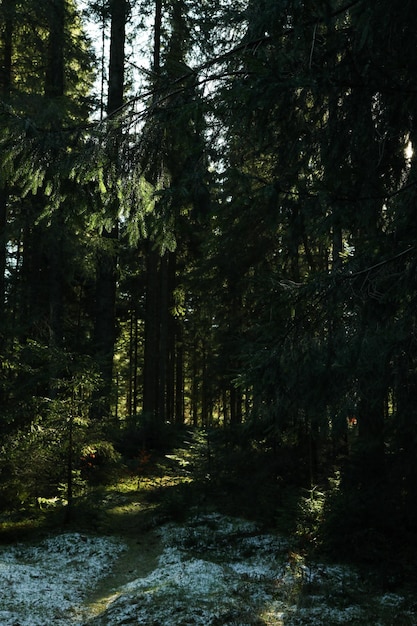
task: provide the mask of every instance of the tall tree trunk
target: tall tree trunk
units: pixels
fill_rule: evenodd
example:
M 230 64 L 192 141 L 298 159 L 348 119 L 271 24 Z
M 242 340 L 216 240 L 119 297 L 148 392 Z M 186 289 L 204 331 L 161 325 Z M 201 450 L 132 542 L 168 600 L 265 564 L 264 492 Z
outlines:
M 135 314 L 133 308 L 130 310 L 129 325 L 129 356 L 128 379 L 128 386 L 126 404 L 127 415 L 132 417 L 133 413 L 133 373 L 134 337 L 134 324 Z
M 46 98 L 61 98 L 64 94 L 65 89 L 64 80 L 64 53 L 65 31 L 65 0 L 50 0 L 49 7 L 49 30 L 47 50 L 47 64 L 45 78 L 45 94 Z M 51 123 L 60 125 L 61 121 L 59 118 Z
M 159 393 L 159 398 L 158 403 L 160 419 L 172 420 L 174 416 L 174 376 L 175 360 L 174 356 L 175 352 L 175 320 L 172 315 L 173 299 L 173 293 L 175 286 L 175 272 L 176 266 L 175 257 L 175 253 L 167 253 L 160 259 L 160 285 L 161 293 L 160 297 L 159 366 L 159 379 L 158 383 Z
M 160 331 L 160 278 L 159 265 L 160 259 L 159 255 L 152 247 L 152 243 L 148 241 L 146 247 L 147 251 L 146 258 L 146 290 L 145 313 L 144 358 L 143 395 L 143 413 L 157 419 L 159 412 L 158 408 L 159 392 L 159 375 L 160 343 L 159 333 Z
M 194 426 L 198 426 L 198 418 L 199 396 L 199 342 L 197 338 L 198 337 L 194 337 L 193 344 L 190 357 L 192 362 L 191 375 L 191 399 L 190 397 L 191 405 L 190 409 L 191 411 L 192 422 Z
M 9 97 L 12 84 L 12 62 L 13 40 L 13 30 L 15 7 L 15 0 L 3 0 L 2 15 L 4 22 L 2 41 L 2 47 L 3 53 L 1 61 L 0 88 L 1 97 L 6 103 Z M 7 245 L 8 241 L 7 232 L 7 218 L 8 192 L 6 184 L 0 184 L 0 349 L 2 348 L 7 333 L 5 323 L 5 303 L 6 291 L 5 274 L 7 262 Z
M 166 355 L 167 363 L 166 407 L 166 413 L 169 420 L 175 421 L 175 378 L 177 339 L 177 331 L 178 327 L 173 311 L 175 305 L 174 300 L 174 293 L 176 282 L 176 252 L 170 252 L 168 256 L 168 301 L 167 334 L 167 351 Z
M 161 35 L 162 13 L 162 0 L 155 0 L 155 8 L 154 31 L 154 38 L 153 61 L 153 70 L 154 74 L 158 77 L 160 72 L 160 64 L 161 42 Z
M 382 496 L 384 486 L 386 479 L 385 438 L 385 409 L 389 388 L 388 379 L 389 359 L 382 349 L 378 356 L 378 364 L 370 358 L 368 342 L 374 340 L 373 333 L 377 336 L 379 328 L 383 328 L 386 324 L 384 306 L 370 299 L 363 304 L 362 315 L 362 333 L 360 363 L 358 378 L 359 385 L 357 414 L 358 424 L 358 447 L 356 457 L 356 478 L 357 486 L 367 490 L 370 494 Z
M 160 354 L 160 317 L 161 313 L 160 298 L 160 260 L 158 252 L 154 248 L 151 241 L 147 241 L 145 247 L 146 269 L 145 327 L 144 336 L 144 360 L 143 383 L 143 412 L 155 419 L 159 418 L 160 409 L 159 405 L 160 401 L 160 370 L 159 366 Z M 162 7 L 162 0 L 155 0 L 153 55 L 153 71 L 155 78 L 155 86 L 159 82 L 160 68 Z
M 138 321 L 137 312 L 135 309 L 134 314 L 134 326 L 133 339 L 134 343 L 133 360 L 132 374 L 133 378 L 133 393 L 132 410 L 132 414 L 136 416 L 138 412 Z
M 133 416 L 137 415 L 138 403 L 138 318 L 136 309 L 134 303 L 132 303 L 132 308 L 130 312 L 129 329 L 129 361 L 128 384 L 128 393 L 126 406 L 128 415 Z
M 46 257 L 48 282 L 49 314 L 49 342 L 50 352 L 49 393 L 51 397 L 55 396 L 57 391 L 56 380 L 60 375 L 60 368 L 58 352 L 62 347 L 63 341 L 63 314 L 64 310 L 63 297 L 63 267 L 62 248 L 64 228 L 64 222 L 61 211 L 52 217 L 50 226 L 42 228 L 45 238 L 47 249 Z M 47 63 L 46 67 L 44 91 L 46 102 L 56 101 L 54 118 L 49 120 L 51 127 L 57 130 L 62 126 L 62 118 L 59 105 L 59 101 L 65 94 L 64 73 L 65 12 L 65 0 L 50 0 L 49 11 L 49 30 L 47 48 Z
M 232 384 L 230 388 L 230 416 L 231 424 L 240 424 L 243 418 L 242 407 L 242 394 L 241 390 Z
M 381 302 L 378 296 L 378 275 L 370 272 L 360 288 L 364 295 L 359 308 L 361 322 L 359 354 L 359 366 L 357 374 L 358 386 L 358 421 L 357 482 L 360 487 L 378 500 L 377 504 L 382 505 L 384 499 L 383 494 L 386 482 L 385 407 L 391 384 L 389 373 L 390 367 L 389 341 L 382 329 L 387 329 L 391 313 L 389 300 Z M 359 179 L 362 194 L 371 197 L 359 215 L 356 251 L 359 257 L 369 258 L 369 263 L 374 263 L 374 254 L 383 249 L 386 236 L 381 228 L 384 205 L 380 199 L 384 192 L 384 182 L 376 167 L 362 173 Z M 373 103 L 370 94 L 359 92 L 357 99 L 357 115 L 361 115 L 367 130 L 363 135 L 362 150 L 358 155 L 359 165 L 364 157 L 368 163 L 377 163 L 381 157 L 379 141 L 374 132 Z
M 158 407 L 158 416 L 161 420 L 168 419 L 167 408 L 167 392 L 168 370 L 168 329 L 169 307 L 168 263 L 168 254 L 166 253 L 161 259 L 159 264 L 160 272 L 160 305 L 159 354 Z
M 110 415 L 111 405 L 111 396 L 113 377 L 113 368 L 114 348 L 116 336 L 115 329 L 116 272 L 116 254 L 115 246 L 117 234 L 113 232 L 103 235 L 103 239 L 110 239 L 109 245 L 99 251 L 97 262 L 97 275 L 95 304 L 96 308 L 94 334 L 95 359 L 98 366 L 101 379 L 100 390 L 94 395 L 92 411 L 92 418 L 105 418 Z
M 92 416 L 96 419 L 109 416 L 111 411 L 111 397 L 113 378 L 113 369 L 114 351 L 116 336 L 116 310 L 117 266 L 118 212 L 117 200 L 114 198 L 113 214 L 114 224 L 109 233 L 105 229 L 102 234 L 103 242 L 102 247 L 98 254 L 97 265 L 96 296 L 96 306 L 94 336 L 95 355 L 101 378 L 101 389 L 95 396 L 92 409 Z M 125 33 L 128 6 L 126 0 L 112 0 L 110 4 L 111 16 L 111 28 L 107 111 L 109 117 L 114 116 L 123 105 L 124 91 Z M 114 142 L 114 151 L 112 158 L 118 161 L 118 133 L 116 132 Z
M 185 419 L 184 412 L 184 360 L 183 331 L 182 323 L 177 320 L 177 330 L 176 334 L 177 340 L 175 358 L 175 423 L 179 424 L 183 424 Z
M 125 54 L 125 38 L 126 22 L 128 11 L 128 7 L 127 0 L 111 0 L 110 4 L 111 12 L 111 25 L 110 48 L 109 71 L 107 114 L 112 115 L 122 107 L 124 94 L 124 76 Z
M 3 345 L 6 331 L 5 324 L 5 303 L 6 289 L 5 276 L 7 257 L 7 206 L 8 202 L 6 185 L 5 186 L 0 187 L 0 325 L 0 349 Z

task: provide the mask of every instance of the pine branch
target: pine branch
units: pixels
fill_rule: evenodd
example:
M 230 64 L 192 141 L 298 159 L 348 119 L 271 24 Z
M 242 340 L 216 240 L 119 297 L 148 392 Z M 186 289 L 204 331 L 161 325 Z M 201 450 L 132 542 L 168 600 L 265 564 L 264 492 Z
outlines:
M 352 273 L 346 274 L 342 277 L 345 279 L 351 280 L 360 276 L 364 274 L 369 274 L 374 270 L 391 263 L 416 249 L 415 246 L 412 246 L 389 258 L 379 262 L 362 270 Z

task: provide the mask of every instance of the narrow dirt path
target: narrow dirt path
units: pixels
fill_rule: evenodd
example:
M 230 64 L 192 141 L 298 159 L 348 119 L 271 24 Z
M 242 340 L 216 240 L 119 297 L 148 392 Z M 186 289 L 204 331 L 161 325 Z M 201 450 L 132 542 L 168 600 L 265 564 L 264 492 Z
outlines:
M 100 615 L 104 611 L 110 600 L 118 596 L 122 587 L 129 582 L 141 577 L 145 577 L 158 566 L 158 559 L 162 551 L 162 545 L 156 533 L 149 531 L 141 534 L 137 537 L 123 537 L 123 541 L 127 547 L 114 564 L 111 572 L 107 577 L 100 581 L 95 589 L 85 600 L 85 605 L 91 613 L 91 617 Z

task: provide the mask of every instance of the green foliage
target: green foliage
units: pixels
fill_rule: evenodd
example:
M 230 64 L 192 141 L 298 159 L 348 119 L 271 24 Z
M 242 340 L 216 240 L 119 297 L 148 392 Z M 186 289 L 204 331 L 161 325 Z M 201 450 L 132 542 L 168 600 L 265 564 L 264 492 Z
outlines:
M 81 477 L 89 484 L 103 484 L 113 481 L 120 469 L 121 463 L 121 455 L 115 449 L 113 443 L 105 440 L 95 441 L 85 444 L 81 447 L 79 460 Z
M 378 538 L 373 551 L 400 526 L 412 534 L 416 519 L 416 411 L 412 402 L 417 390 L 416 309 L 416 254 L 415 53 L 412 49 L 416 18 L 409 1 L 399 8 L 383 1 L 363 9 L 363 3 L 317 2 L 275 2 L 199 3 L 167 2 L 154 43 L 154 68 L 134 97 L 109 118 L 92 124 L 88 117 L 92 58 L 73 2 L 64 3 L 67 12 L 61 52 L 65 80 L 60 93 L 53 93 L 48 43 L 60 26 L 36 3 L 1 5 L 0 50 L 4 67 L 0 117 L 1 284 L 0 337 L 3 459 L 1 463 L 3 501 L 9 504 L 54 498 L 60 484 L 79 493 L 89 484 L 111 479 L 121 460 L 137 459 L 140 451 L 171 451 L 171 461 L 232 507 L 255 508 L 258 515 L 272 524 L 280 517 L 300 537 L 316 542 L 323 527 L 333 547 L 344 537 L 351 552 L 362 553 L 372 531 Z M 101 427 L 89 418 L 101 392 L 115 420 Z M 340 486 L 325 497 L 322 488 L 336 469 L 341 472 Z M 171 509 L 180 512 L 189 494 L 172 492 Z M 195 426 L 185 445 L 173 422 Z M 106 312 L 112 314 L 111 327 L 96 332 Z M 120 333 L 115 362 L 107 348 Z M 97 363 L 82 364 L 85 354 L 93 355 Z M 91 467 L 78 466 L 82 457 Z
M 327 494 L 322 492 L 316 487 L 306 491 L 300 498 L 298 504 L 298 509 L 296 519 L 297 528 L 296 529 L 296 535 L 302 545 L 306 546 L 310 549 L 317 547 L 319 539 L 319 534 L 322 528 L 324 516 L 324 512 Z
M 63 433 L 45 420 L 40 417 L 30 425 L 29 430 L 20 430 L 5 440 L 2 450 L 2 502 L 4 506 L 14 508 L 22 505 L 28 508 L 38 505 L 41 498 L 52 498 L 58 495 L 58 486 L 65 478 L 65 463 L 61 447 L 63 443 Z
M 141 450 L 163 452 L 171 449 L 182 436 L 181 429 L 176 428 L 171 424 L 161 421 L 155 420 L 152 416 L 141 413 L 141 414 L 127 418 L 114 435 L 116 442 L 117 449 L 125 459 L 132 459 L 137 458 Z

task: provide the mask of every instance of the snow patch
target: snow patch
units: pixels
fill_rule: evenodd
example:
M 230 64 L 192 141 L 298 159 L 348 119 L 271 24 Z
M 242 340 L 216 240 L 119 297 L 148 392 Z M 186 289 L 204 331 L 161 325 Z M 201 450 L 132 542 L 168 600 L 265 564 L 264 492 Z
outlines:
M 346 624 L 367 625 L 371 623 L 383 626 L 396 622 L 417 623 L 411 599 L 392 593 L 366 599 L 359 591 L 362 584 L 355 572 L 346 566 L 306 562 L 301 555 L 293 552 L 287 540 L 277 535 L 261 533 L 252 522 L 214 514 L 197 516 L 183 524 L 166 524 L 157 531 L 163 545 L 157 567 L 148 575 L 135 579 L 118 588 L 98 615 L 93 615 L 85 604 L 87 595 L 100 580 L 110 572 L 114 562 L 126 548 L 124 542 L 115 538 L 93 537 L 76 533 L 60 534 L 33 545 L 24 543 L 0 548 L 0 626 L 117 626 L 154 626 L 163 624 L 169 626 L 258 626 L 262 624 L 278 626 L 314 626 Z
M 0 547 L 0 626 L 36 626 L 55 625 L 64 626 L 75 623 L 81 619 L 85 611 L 82 604 L 87 592 L 95 586 L 98 580 L 109 572 L 114 561 L 125 548 L 123 543 L 113 539 L 89 536 L 77 533 L 67 533 L 48 538 L 34 546 L 22 543 L 7 547 Z

